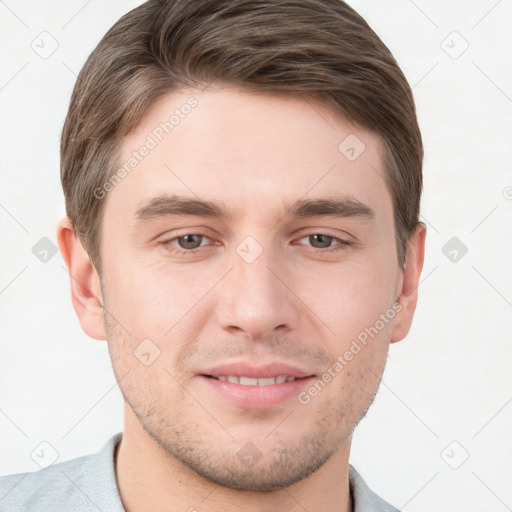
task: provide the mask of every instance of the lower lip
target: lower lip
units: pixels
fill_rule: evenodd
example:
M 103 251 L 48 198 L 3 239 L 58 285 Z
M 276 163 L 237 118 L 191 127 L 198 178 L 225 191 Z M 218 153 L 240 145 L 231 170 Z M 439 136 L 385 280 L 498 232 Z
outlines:
M 264 409 L 276 406 L 293 397 L 297 397 L 299 393 L 313 381 L 314 377 L 310 377 L 299 379 L 293 381 L 263 386 L 237 384 L 226 381 L 222 381 L 202 375 L 199 375 L 203 382 L 212 390 L 236 406 L 241 408 Z

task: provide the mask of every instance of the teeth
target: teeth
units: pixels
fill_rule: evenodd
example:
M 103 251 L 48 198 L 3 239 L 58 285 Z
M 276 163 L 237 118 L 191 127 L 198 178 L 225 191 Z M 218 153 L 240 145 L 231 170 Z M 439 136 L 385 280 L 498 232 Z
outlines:
M 274 378 L 258 378 L 257 380 L 257 384 L 260 386 L 271 385 L 276 384 L 276 379 Z
M 243 385 L 258 386 L 264 386 L 277 384 L 281 384 L 285 382 L 291 382 L 295 380 L 295 377 L 291 376 L 279 376 L 275 378 L 271 377 L 265 378 L 253 378 L 245 376 L 233 376 L 219 375 L 221 376 L 213 377 L 215 379 Z
M 256 378 L 252 378 L 241 376 L 239 378 L 239 384 L 245 385 L 249 385 L 253 386 L 258 385 L 258 379 Z

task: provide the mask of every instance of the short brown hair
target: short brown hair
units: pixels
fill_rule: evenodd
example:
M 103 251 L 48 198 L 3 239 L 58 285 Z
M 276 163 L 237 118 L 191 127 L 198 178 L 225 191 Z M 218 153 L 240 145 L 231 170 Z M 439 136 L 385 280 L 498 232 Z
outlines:
M 78 77 L 72 96 L 61 139 L 61 179 L 65 195 L 67 215 L 99 272 L 102 201 L 94 193 L 115 171 L 117 153 L 122 139 L 134 129 L 150 106 L 161 96 L 185 87 L 203 88 L 212 82 L 240 86 L 256 91 L 285 92 L 323 101 L 350 121 L 379 135 L 385 147 L 385 177 L 393 202 L 397 252 L 400 266 L 404 265 L 407 242 L 418 223 L 422 181 L 423 148 L 411 88 L 390 51 L 364 20 L 349 6 L 340 0 L 150 0 L 126 14 L 109 30 L 89 57 Z

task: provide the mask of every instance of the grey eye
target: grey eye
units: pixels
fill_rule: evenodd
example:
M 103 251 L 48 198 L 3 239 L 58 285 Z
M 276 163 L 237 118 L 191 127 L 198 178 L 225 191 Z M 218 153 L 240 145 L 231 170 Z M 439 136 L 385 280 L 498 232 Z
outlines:
M 184 249 L 193 249 L 197 248 L 201 246 L 201 242 L 205 235 L 191 234 L 187 234 L 176 239 L 180 247 Z
M 334 237 L 328 235 L 320 234 L 315 234 L 313 235 L 309 235 L 308 238 L 309 241 L 314 248 L 325 248 L 330 247 L 334 238 Z

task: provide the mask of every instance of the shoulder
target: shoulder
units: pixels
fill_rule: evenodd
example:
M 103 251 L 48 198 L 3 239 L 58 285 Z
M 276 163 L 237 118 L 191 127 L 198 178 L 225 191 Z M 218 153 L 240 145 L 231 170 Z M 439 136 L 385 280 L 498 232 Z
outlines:
M 0 512 L 48 512 L 56 510 L 70 512 L 98 511 L 98 501 L 102 502 L 109 501 L 117 502 L 118 496 L 114 470 L 114 450 L 122 434 L 117 434 L 107 442 L 99 453 L 84 456 L 67 461 L 55 464 L 45 469 L 33 472 L 16 474 L 0 477 Z
M 56 504 L 66 510 L 65 505 L 70 500 L 76 504 L 76 508 L 69 508 L 69 510 L 88 510 L 86 496 L 78 490 L 81 482 L 90 467 L 94 456 L 90 455 L 53 465 L 45 469 L 34 472 L 16 474 L 0 477 L 0 512 L 15 511 L 25 512 L 53 510 Z
M 399 510 L 381 498 L 371 490 L 361 476 L 353 466 L 349 466 L 349 473 L 350 487 L 353 503 L 353 512 L 400 512 Z

